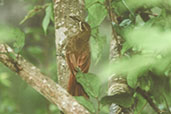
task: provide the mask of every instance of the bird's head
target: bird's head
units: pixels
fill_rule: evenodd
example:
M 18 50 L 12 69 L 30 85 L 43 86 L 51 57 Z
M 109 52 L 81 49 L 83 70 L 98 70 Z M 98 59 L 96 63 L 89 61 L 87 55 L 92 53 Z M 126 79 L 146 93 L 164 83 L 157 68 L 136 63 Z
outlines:
M 74 16 L 68 16 L 75 21 L 77 21 L 78 22 L 80 26 L 80 30 L 82 31 L 86 31 L 91 32 L 91 28 L 89 24 L 87 22 L 83 21 L 81 21 L 78 17 Z

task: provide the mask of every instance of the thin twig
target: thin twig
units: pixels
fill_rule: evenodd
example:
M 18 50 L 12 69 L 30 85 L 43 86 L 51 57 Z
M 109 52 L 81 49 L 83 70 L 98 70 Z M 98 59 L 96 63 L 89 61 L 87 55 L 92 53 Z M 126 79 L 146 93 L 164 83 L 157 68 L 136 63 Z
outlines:
M 161 114 L 162 111 L 159 109 L 153 101 L 151 97 L 150 99 L 150 95 L 145 91 L 138 87 L 136 90 L 136 92 L 138 92 L 140 94 L 144 97 L 144 99 L 148 100 L 147 101 L 154 110 L 156 112 L 158 113 L 156 114 Z

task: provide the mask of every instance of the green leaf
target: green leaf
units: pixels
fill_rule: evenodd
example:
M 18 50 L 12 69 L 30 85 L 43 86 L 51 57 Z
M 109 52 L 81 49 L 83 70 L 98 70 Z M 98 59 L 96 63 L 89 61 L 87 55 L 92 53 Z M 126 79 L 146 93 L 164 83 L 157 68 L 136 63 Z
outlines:
M 158 7 L 155 7 L 150 10 L 154 13 L 153 14 L 161 15 L 161 13 L 162 9 Z
M 100 4 L 104 3 L 104 0 L 85 0 L 85 7 L 88 8 L 93 5 L 95 4 L 102 3 Z
M 93 59 L 94 61 L 95 59 L 95 64 L 97 64 L 101 58 L 102 56 L 102 52 L 103 52 L 106 41 L 106 38 L 102 36 L 97 35 L 99 36 L 95 37 L 97 38 L 91 37 L 90 41 L 91 43 L 90 42 L 91 48 L 91 53 L 92 51 L 91 55 Z
M 108 90 L 109 86 L 108 88 L 109 84 L 108 86 L 108 81 L 104 82 L 103 82 L 100 87 L 100 91 L 99 94 L 100 92 L 98 99 L 100 100 L 105 96 L 107 95 Z
M 132 22 L 130 19 L 125 19 L 118 25 L 121 27 L 129 26 Z
M 16 28 L 14 30 L 13 28 L 13 33 L 15 40 L 14 45 L 13 43 L 15 53 L 19 53 L 21 51 L 25 44 L 25 35 L 20 29 Z
M 92 28 L 100 25 L 104 19 L 107 15 L 107 11 L 104 5 L 99 4 L 95 4 L 93 5 L 89 8 L 88 9 L 88 21 Z
M 121 93 L 123 94 L 118 94 L 111 96 L 106 96 L 102 98 L 100 102 L 104 105 L 111 105 L 113 103 L 117 104 L 126 108 L 131 107 L 131 106 L 134 102 L 132 95 L 127 93 Z
M 42 24 L 43 29 L 45 33 L 46 35 L 47 33 L 47 29 L 50 22 L 51 18 L 53 14 L 52 8 L 52 4 L 48 4 L 50 5 L 46 8 L 46 15 L 44 17 Z
M 101 83 L 99 78 L 94 74 L 90 73 L 85 74 L 80 72 L 78 72 L 76 76 L 77 81 L 81 84 L 88 95 L 96 98 L 98 97 Z
M 110 112 L 109 111 L 109 107 L 110 109 L 109 105 L 101 106 L 103 105 L 101 105 L 99 114 L 109 114 Z
M 76 97 L 77 96 L 73 97 L 82 105 L 88 109 L 91 113 L 95 113 L 95 108 L 91 102 L 87 99 L 86 99 L 82 96 L 78 96 Z
M 137 15 L 136 18 L 136 24 L 141 26 L 145 24 L 145 23 L 140 15 Z

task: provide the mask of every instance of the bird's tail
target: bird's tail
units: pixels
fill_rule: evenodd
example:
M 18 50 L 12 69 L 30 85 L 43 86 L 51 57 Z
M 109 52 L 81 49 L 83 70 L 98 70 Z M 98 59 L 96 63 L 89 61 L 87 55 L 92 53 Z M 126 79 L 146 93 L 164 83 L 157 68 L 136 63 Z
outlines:
M 88 98 L 88 96 L 86 92 L 84 90 L 81 84 L 79 84 L 76 80 L 76 78 L 71 72 L 68 86 L 68 92 L 73 96 L 85 96 L 83 97 Z

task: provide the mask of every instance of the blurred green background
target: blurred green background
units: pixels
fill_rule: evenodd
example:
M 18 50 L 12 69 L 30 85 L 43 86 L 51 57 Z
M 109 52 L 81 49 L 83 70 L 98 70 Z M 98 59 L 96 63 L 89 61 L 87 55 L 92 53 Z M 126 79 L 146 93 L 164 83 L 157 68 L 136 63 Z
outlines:
M 112 0 L 111 6 L 117 16 L 118 24 L 110 21 L 105 5 L 105 0 L 85 0 L 85 6 L 88 14 L 86 20 L 92 28 L 92 34 L 90 42 L 91 44 L 91 53 L 92 59 L 90 71 L 100 77 L 102 82 L 107 82 L 109 77 L 114 74 L 124 75 L 127 80 L 129 86 L 134 89 L 138 86 L 149 93 L 159 109 L 166 111 L 164 114 L 170 114 L 167 111 L 170 107 L 171 103 L 171 69 L 171 42 L 170 38 L 171 34 L 171 9 L 170 11 L 171 3 L 169 0 L 145 0 L 141 1 L 137 0 Z M 37 67 L 40 68 L 41 72 L 48 76 L 57 82 L 56 60 L 55 47 L 55 36 L 52 11 L 52 4 L 48 5 L 53 1 L 45 0 L 0 0 L 0 43 L 8 43 L 16 52 L 21 54 L 26 59 Z M 48 101 L 28 85 L 18 76 L 9 70 L 4 65 L 0 64 L 0 114 L 57 114 L 61 112 L 56 107 Z M 118 35 L 122 36 L 122 43 L 121 58 L 114 63 L 109 64 L 109 50 L 112 33 L 110 27 L 114 27 Z M 135 114 L 153 114 L 155 113 L 142 96 L 135 92 L 133 97 L 135 105 Z M 23 19 L 27 15 L 26 20 L 23 24 L 19 24 Z M 12 35 L 11 29 L 13 29 L 16 34 Z M 154 74 L 150 76 L 149 71 Z M 126 101 L 122 101 L 123 104 Z

